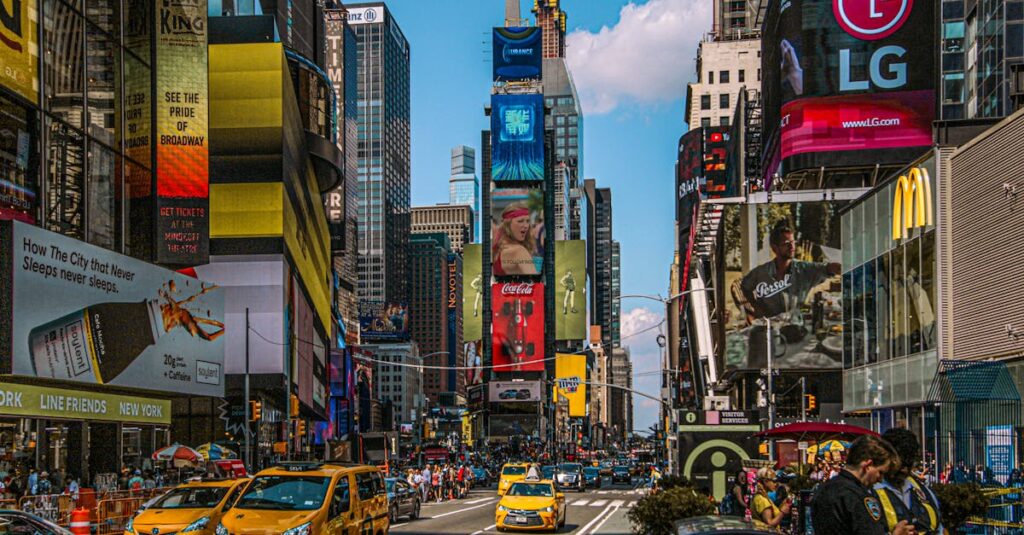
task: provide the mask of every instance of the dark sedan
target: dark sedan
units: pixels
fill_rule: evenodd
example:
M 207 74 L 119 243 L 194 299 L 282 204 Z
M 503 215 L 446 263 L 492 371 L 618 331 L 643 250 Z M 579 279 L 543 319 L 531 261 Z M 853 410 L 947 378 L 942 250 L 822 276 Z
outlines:
M 415 490 L 408 482 L 403 479 L 391 478 L 385 478 L 389 509 L 389 518 L 391 524 L 397 523 L 398 518 L 402 516 L 408 516 L 410 520 L 414 520 L 419 517 L 421 508 L 421 502 L 420 493 Z
M 629 467 L 619 465 L 621 466 L 615 466 L 612 471 L 612 484 L 621 482 L 626 483 L 630 483 L 632 478 Z
M 602 476 L 599 468 L 595 467 L 585 467 L 583 470 L 585 484 L 590 487 L 600 489 L 602 482 Z
M 753 523 L 737 517 L 717 516 L 702 516 L 676 521 L 674 532 L 678 535 L 721 535 L 725 534 L 742 535 L 757 535 L 775 533 L 771 531 L 756 527 Z
M 16 510 L 0 510 L 0 533 L 27 533 L 39 535 L 72 535 L 72 532 L 53 523 L 32 514 Z
M 579 492 L 585 492 L 586 485 L 584 481 L 583 469 L 581 464 L 577 463 L 563 463 L 558 466 L 554 481 L 556 486 L 560 489 L 573 489 Z

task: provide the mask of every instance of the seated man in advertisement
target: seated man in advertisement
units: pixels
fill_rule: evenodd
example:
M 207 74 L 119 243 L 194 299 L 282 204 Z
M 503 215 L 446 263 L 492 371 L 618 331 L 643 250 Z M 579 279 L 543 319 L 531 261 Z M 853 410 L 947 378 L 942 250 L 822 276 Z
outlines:
M 811 289 L 841 272 L 840 263 L 808 262 L 795 259 L 797 243 L 792 228 L 782 225 L 775 227 L 770 234 L 770 246 L 774 255 L 773 259 L 753 269 L 743 277 L 740 285 L 744 297 L 752 309 L 752 315 L 756 318 L 768 318 L 772 320 L 772 328 L 780 333 L 781 339 L 790 344 L 800 342 L 808 333 L 800 307 L 804 304 Z M 749 332 L 748 363 L 751 368 L 761 368 L 767 365 L 766 332 L 763 325 L 755 325 Z

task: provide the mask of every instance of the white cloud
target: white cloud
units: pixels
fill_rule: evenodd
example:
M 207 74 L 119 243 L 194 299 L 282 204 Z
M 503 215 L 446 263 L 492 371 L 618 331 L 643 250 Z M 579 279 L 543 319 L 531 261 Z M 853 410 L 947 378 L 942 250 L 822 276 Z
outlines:
M 567 60 L 582 101 L 584 112 L 590 114 L 604 114 L 613 110 L 624 101 L 651 103 L 670 101 L 684 96 L 687 82 L 695 77 L 694 59 L 701 36 L 711 28 L 711 2 L 704 0 L 651 0 L 642 6 L 631 2 L 621 9 L 619 21 L 611 28 L 605 26 L 597 33 L 581 30 L 573 31 L 567 38 Z
M 621 337 L 624 339 L 651 328 L 662 321 L 662 315 L 645 307 L 639 307 L 621 313 L 620 320 L 620 326 Z M 625 345 L 635 344 L 639 340 L 631 340 Z M 656 333 L 651 336 L 652 340 Z M 653 328 L 651 332 L 657 331 Z

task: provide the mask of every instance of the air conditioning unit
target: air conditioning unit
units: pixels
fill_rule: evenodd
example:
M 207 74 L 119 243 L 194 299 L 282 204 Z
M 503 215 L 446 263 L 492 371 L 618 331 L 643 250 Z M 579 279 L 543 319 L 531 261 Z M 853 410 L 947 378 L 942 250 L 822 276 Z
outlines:
M 725 411 L 730 410 L 730 400 L 728 396 L 706 396 L 704 399 L 704 410 Z

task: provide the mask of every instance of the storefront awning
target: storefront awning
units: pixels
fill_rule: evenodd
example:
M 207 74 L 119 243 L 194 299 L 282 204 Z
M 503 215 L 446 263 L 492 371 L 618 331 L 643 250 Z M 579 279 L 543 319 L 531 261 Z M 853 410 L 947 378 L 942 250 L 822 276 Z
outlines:
M 171 420 L 171 401 L 123 395 L 55 388 L 15 383 L 0 383 L 0 416 L 12 416 L 30 418 L 102 421 L 142 424 L 169 425 Z

